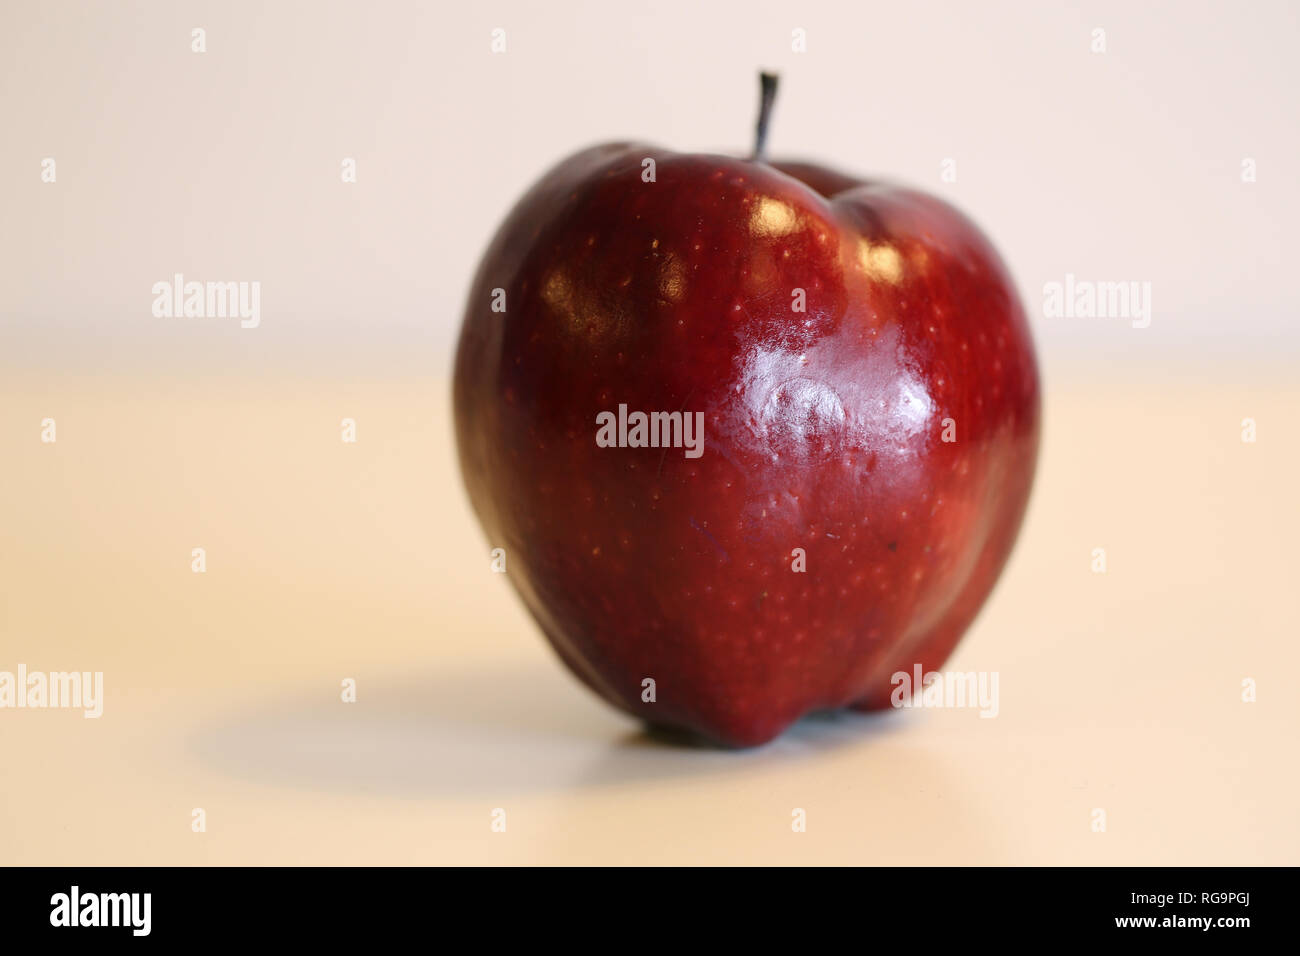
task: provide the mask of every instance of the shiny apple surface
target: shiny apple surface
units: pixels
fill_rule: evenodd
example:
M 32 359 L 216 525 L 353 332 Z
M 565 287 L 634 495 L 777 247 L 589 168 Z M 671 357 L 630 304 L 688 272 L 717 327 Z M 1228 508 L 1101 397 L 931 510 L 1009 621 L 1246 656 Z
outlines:
M 455 362 L 454 397 L 457 439 L 465 484 L 493 548 L 504 548 L 508 576 L 564 662 L 599 695 L 652 724 L 689 730 L 726 745 L 745 746 L 769 740 L 805 713 L 830 707 L 889 707 L 895 673 L 941 666 L 991 591 L 1013 545 L 1031 488 L 1039 437 L 1039 380 L 1027 320 L 1000 256 L 970 220 L 934 196 L 888 184 L 859 181 L 817 166 L 676 153 L 640 144 L 611 144 L 583 151 L 550 170 L 516 205 L 490 245 L 472 285 Z M 703 414 L 703 448 L 698 458 L 679 447 L 601 447 L 597 418 L 620 407 L 647 412 Z

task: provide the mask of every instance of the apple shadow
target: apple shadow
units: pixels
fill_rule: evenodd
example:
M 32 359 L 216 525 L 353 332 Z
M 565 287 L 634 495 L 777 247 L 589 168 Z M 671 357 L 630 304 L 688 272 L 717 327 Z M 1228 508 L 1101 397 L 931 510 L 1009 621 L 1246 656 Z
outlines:
M 266 785 L 292 786 L 318 791 L 418 797 L 433 794 L 464 797 L 497 797 L 516 792 L 567 791 L 653 779 L 734 773 L 777 762 L 797 761 L 833 748 L 866 744 L 873 737 L 890 732 L 902 715 L 843 712 L 810 715 L 769 744 L 744 751 L 725 750 L 649 729 L 604 704 L 562 672 L 537 666 L 435 674 L 381 684 L 361 680 L 355 704 L 340 701 L 337 688 L 324 689 L 319 696 L 268 701 L 266 705 L 200 726 L 188 735 L 185 748 L 198 760 L 226 775 Z

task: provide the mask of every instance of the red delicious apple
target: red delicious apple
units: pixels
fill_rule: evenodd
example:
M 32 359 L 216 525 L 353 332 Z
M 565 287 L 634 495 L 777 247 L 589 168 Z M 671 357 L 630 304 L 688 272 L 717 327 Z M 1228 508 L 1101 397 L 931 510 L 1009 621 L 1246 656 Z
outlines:
M 1030 491 L 1039 437 L 1039 381 L 1026 318 L 1005 266 L 975 225 L 948 204 L 913 189 L 846 176 L 812 164 L 762 159 L 770 85 L 766 81 L 758 148 L 748 161 L 624 142 L 586 149 L 554 167 L 519 201 L 492 241 L 473 281 L 455 361 L 454 407 L 461 466 L 471 500 L 494 546 L 506 549 L 508 576 L 564 662 L 597 694 L 643 720 L 739 747 L 767 741 L 810 710 L 889 707 L 893 673 L 940 667 L 986 599 L 1012 547 Z M 683 413 L 672 425 L 703 424 L 702 449 L 651 417 L 655 448 L 636 413 Z

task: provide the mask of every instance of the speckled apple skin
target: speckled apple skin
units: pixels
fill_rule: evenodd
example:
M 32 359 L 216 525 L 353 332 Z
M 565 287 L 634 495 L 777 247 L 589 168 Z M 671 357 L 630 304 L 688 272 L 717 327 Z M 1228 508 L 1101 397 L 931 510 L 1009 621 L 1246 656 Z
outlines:
M 896 672 L 940 668 L 986 599 L 1012 548 L 1029 497 L 1039 441 L 1039 379 L 1026 317 L 1001 259 L 973 223 L 948 204 L 917 191 L 849 178 L 811 164 L 766 164 L 629 143 L 584 150 L 556 166 L 523 197 L 497 233 L 473 280 L 455 361 L 454 406 L 460 461 L 470 498 L 492 546 L 506 549 L 508 577 L 567 666 L 604 699 L 654 725 L 690 730 L 725 746 L 767 742 L 807 712 L 843 707 L 888 708 Z M 704 455 L 693 461 L 679 448 L 598 448 L 597 414 L 627 409 L 704 413 Z M 495 289 L 505 290 L 505 312 L 491 310 Z M 643 181 L 644 159 L 655 159 L 655 182 Z M 795 311 L 797 289 L 804 290 L 806 311 Z

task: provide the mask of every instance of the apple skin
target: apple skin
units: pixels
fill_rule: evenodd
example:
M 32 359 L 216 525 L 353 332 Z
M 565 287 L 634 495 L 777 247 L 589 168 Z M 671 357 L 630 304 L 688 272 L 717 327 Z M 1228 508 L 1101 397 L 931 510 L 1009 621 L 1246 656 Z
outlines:
M 973 223 L 946 203 L 918 191 L 850 178 L 812 164 L 755 162 L 629 143 L 595 146 L 559 163 L 522 197 L 494 238 L 473 281 L 455 361 L 454 414 L 463 479 L 492 546 L 506 549 L 508 576 L 565 664 L 606 701 L 656 726 L 682 729 L 731 747 L 763 744 L 811 710 L 890 707 L 893 673 L 942 666 L 992 588 L 1014 543 L 1030 493 L 1039 440 L 1039 378 L 1025 314 L 1001 259 Z M 597 414 L 627 410 L 704 412 L 703 457 L 691 459 L 680 449 L 598 447 Z M 646 157 L 656 159 L 655 182 L 641 178 Z M 505 289 L 505 312 L 491 310 L 495 289 Z M 795 288 L 805 290 L 806 312 L 794 311 Z M 646 678 L 654 680 L 654 702 L 642 700 Z

